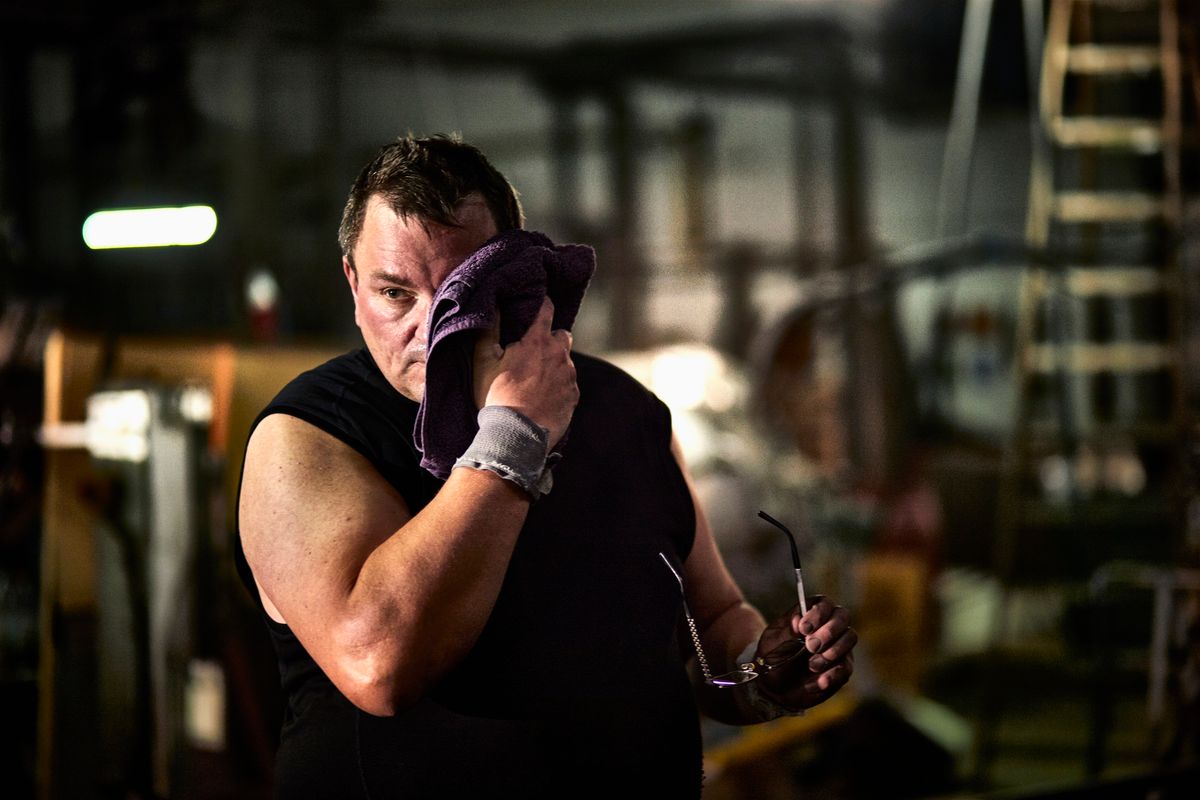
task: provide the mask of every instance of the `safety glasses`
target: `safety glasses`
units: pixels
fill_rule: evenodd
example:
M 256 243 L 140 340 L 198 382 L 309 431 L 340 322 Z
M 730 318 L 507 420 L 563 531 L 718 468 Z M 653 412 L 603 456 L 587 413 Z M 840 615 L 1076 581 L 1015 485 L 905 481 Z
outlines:
M 664 553 L 660 552 L 660 557 L 679 583 L 685 617 L 705 682 L 716 687 L 726 688 L 748 683 L 789 662 L 806 651 L 804 639 L 789 639 L 769 652 L 750 661 L 739 664 L 735 670 L 713 676 L 701 643 L 696 622 L 687 604 L 686 593 L 681 573 L 670 561 Z M 808 613 L 797 546 L 793 535 L 787 527 L 764 512 L 759 511 L 758 516 L 782 531 L 787 537 L 790 545 L 801 615 Z

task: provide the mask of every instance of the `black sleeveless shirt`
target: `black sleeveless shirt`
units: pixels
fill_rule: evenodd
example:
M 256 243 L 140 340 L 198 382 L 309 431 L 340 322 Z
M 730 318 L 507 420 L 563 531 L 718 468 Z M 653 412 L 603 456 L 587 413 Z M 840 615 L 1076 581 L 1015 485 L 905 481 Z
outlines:
M 685 671 L 679 632 L 682 606 L 678 583 L 657 554 L 665 553 L 677 567 L 688 557 L 694 533 L 694 510 L 683 478 L 669 451 L 670 421 L 666 406 L 626 374 L 603 361 L 573 353 L 581 393 L 561 462 L 555 468 L 554 489 L 532 505 L 492 613 L 473 649 L 421 701 L 391 717 L 375 717 L 354 707 L 332 684 L 288 627 L 265 618 L 277 652 L 286 708 L 276 771 L 276 795 L 285 798 L 395 798 L 452 797 L 468 792 L 481 797 L 602 797 L 654 793 L 672 798 L 700 796 L 701 748 L 697 713 Z M 365 348 L 334 359 L 290 382 L 257 418 L 283 412 L 312 424 L 357 450 L 400 492 L 412 513 L 420 512 L 442 483 L 421 469 L 411 433 L 418 405 L 393 390 Z M 238 540 L 238 567 L 247 588 L 258 598 Z

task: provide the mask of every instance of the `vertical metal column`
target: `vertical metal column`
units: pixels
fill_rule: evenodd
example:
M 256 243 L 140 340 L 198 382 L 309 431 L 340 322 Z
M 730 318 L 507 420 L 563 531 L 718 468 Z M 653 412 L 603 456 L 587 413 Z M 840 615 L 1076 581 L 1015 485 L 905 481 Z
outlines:
M 642 344 L 646 339 L 645 302 L 645 277 L 640 255 L 639 224 L 637 202 L 636 114 L 631 105 L 626 85 L 613 85 L 603 97 L 608 113 L 608 133 L 607 140 L 613 200 L 611 231 L 613 250 L 607 263 L 610 276 L 608 281 L 609 317 L 608 346 L 614 349 L 628 349 Z
M 750 243 L 739 242 L 723 251 L 717 264 L 722 308 L 715 336 L 715 347 L 738 360 L 746 356 L 749 343 L 754 333 L 755 315 L 751 298 L 752 282 L 758 259 L 755 249 Z
M 798 276 L 811 276 L 822 266 L 809 259 L 820 249 L 817 243 L 815 211 L 818 205 L 815 187 L 816 160 L 814 156 L 813 125 L 807 97 L 797 93 L 791 108 L 792 166 L 796 220 L 795 241 L 796 269 Z
M 344 54 L 343 37 L 343 12 L 331 3 L 318 12 L 321 28 L 317 33 L 328 37 L 318 52 L 317 62 L 320 66 L 322 79 L 318 81 L 315 93 L 318 105 L 318 146 L 325 151 L 320 161 L 322 195 L 331 206 L 332 218 L 339 219 L 342 205 L 348 188 L 343 168 L 344 148 L 342 129 L 342 87 Z
M 835 160 L 837 180 L 836 208 L 838 233 L 835 259 L 838 267 L 843 268 L 853 265 L 865 265 L 873 255 L 869 216 L 864 193 L 864 147 L 859 115 L 855 104 L 858 91 L 853 85 L 844 85 L 833 95 Z M 837 70 L 849 84 L 853 82 L 853 67 L 844 51 L 838 57 L 842 62 Z
M 986 56 L 986 50 L 993 4 L 992 0 L 968 0 L 966 8 L 959 53 L 958 67 L 953 107 L 944 155 L 937 215 L 937 235 L 942 238 L 963 234 L 966 230 L 971 167 L 978 112 L 980 89 Z
M 711 243 L 710 229 L 712 224 L 713 171 L 716 158 L 715 130 L 711 116 L 697 111 L 684 119 L 680 137 L 680 144 L 682 152 L 683 201 L 684 205 L 683 234 L 686 256 L 693 266 L 702 267 Z
M 207 431 L 202 391 L 145 388 L 95 392 L 88 403 L 88 446 L 97 462 L 112 476 L 112 502 L 106 510 L 104 535 L 98 539 L 97 555 L 99 636 L 97 643 L 101 742 L 105 758 L 100 778 L 108 788 L 122 793 L 169 798 L 178 793 L 188 758 L 185 737 L 185 692 L 195 640 L 196 588 L 196 556 L 207 522 L 208 488 L 200 464 Z
M 875 412 L 878 384 L 868 365 L 879 363 L 876 343 L 865 329 L 875 321 L 856 295 L 855 288 L 870 280 L 873 267 L 869 261 L 872 255 L 867 212 L 863 192 L 863 150 L 860 123 L 855 104 L 856 91 L 853 86 L 831 87 L 830 98 L 834 116 L 833 136 L 836 183 L 835 207 L 837 231 L 834 258 L 835 268 L 842 271 L 849 289 L 840 311 L 843 315 L 841 329 L 846 363 L 846 382 L 842 397 L 851 460 L 858 474 L 880 477 L 885 468 L 884 424 Z M 854 80 L 854 71 L 844 51 L 840 51 L 835 72 L 851 84 Z
M 577 115 L 579 101 L 578 96 L 564 92 L 551 92 L 552 117 L 551 145 L 553 161 L 553 176 L 554 222 L 561 236 L 573 240 L 578 238 L 581 200 L 580 194 L 579 161 L 581 156 L 580 137 Z
M 154 396 L 155 416 L 149 431 L 150 457 L 146 465 L 150 508 L 146 558 L 148 592 L 150 676 L 154 729 L 152 760 L 154 788 L 159 797 L 169 797 L 180 788 L 177 783 L 183 740 L 184 689 L 194 636 L 194 559 L 198 535 L 194 505 L 200 496 L 193 452 L 195 437 L 178 419 L 178 411 L 170 407 L 172 398 L 165 392 Z
M 17 237 L 31 237 L 32 191 L 35 184 L 33 169 L 35 158 L 32 122 L 31 69 L 31 51 L 10 41 L 0 51 L 0 216 L 8 216 L 13 222 L 13 231 Z

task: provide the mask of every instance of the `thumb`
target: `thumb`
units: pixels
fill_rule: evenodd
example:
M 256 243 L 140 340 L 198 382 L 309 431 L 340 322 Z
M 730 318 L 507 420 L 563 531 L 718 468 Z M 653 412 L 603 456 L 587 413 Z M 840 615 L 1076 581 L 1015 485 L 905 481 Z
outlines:
M 502 354 L 503 350 L 499 343 L 500 335 L 500 323 L 498 317 L 492 326 L 479 332 L 476 345 L 476 357 L 485 356 L 497 358 Z

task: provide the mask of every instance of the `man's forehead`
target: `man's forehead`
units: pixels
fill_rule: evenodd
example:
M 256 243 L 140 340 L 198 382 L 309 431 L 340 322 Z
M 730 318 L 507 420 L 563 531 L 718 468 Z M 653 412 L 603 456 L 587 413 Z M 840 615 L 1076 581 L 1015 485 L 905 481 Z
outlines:
M 398 270 L 386 268 L 378 268 L 370 271 L 367 276 L 372 282 L 391 284 L 406 288 L 414 288 L 417 284 L 404 273 Z
M 383 215 L 386 221 L 419 226 L 431 238 L 453 235 L 456 231 L 478 225 L 495 227 L 494 218 L 483 195 L 477 191 L 467 195 L 454 206 L 453 213 L 457 226 L 442 223 L 413 211 L 397 210 L 382 193 L 375 193 L 369 197 L 366 209 L 366 216 Z
M 363 229 L 356 246 L 355 258 L 371 280 L 397 282 L 394 278 L 407 278 L 419 284 L 427 283 L 425 275 L 432 268 L 439 277 L 447 265 L 457 266 L 497 232 L 493 218 L 482 196 L 473 193 L 457 206 L 458 226 L 447 226 L 413 216 L 405 217 L 397 213 L 383 197 L 375 194 L 369 199 Z

